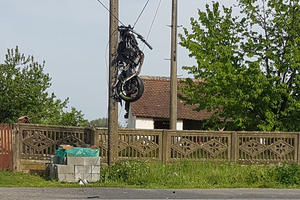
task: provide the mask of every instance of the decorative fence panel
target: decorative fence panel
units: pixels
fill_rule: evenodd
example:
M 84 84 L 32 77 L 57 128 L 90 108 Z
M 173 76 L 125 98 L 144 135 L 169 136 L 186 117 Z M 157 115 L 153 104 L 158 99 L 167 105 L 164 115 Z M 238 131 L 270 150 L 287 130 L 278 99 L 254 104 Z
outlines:
M 134 159 L 143 160 L 162 161 L 162 130 L 145 130 L 123 129 L 119 129 L 118 153 L 118 157 L 117 160 L 121 160 L 128 159 L 132 160 Z M 108 138 L 107 131 L 100 130 L 96 130 L 99 134 L 98 138 L 99 140 L 100 156 L 103 157 L 103 161 L 107 163 Z
M 21 141 L 21 159 L 33 159 L 38 160 L 49 159 L 49 155 L 55 154 L 55 150 L 57 149 L 59 145 L 63 144 L 67 144 L 72 145 L 76 147 L 85 147 L 90 146 L 92 140 L 91 129 L 86 128 L 68 127 L 49 126 L 31 125 L 20 124 L 18 132 L 19 132 L 19 136 Z
M 232 161 L 242 163 L 300 163 L 300 133 L 248 132 L 231 132 L 223 131 L 219 132 L 209 131 L 186 131 L 154 130 L 118 129 L 118 145 L 111 148 L 117 148 L 116 158 L 112 160 L 131 160 L 160 161 L 164 163 L 183 160 L 200 161 Z M 108 145 L 108 134 L 105 128 L 100 129 L 73 127 L 47 126 L 28 124 L 15 124 L 12 129 L 4 125 L 0 125 L 0 164 L 3 165 L 4 161 L 13 160 L 13 169 L 18 170 L 42 169 L 37 165 L 45 165 L 50 156 L 55 154 L 55 151 L 60 144 L 67 144 L 75 146 L 86 147 L 94 145 L 98 146 L 100 151 L 101 163 L 107 163 Z M 6 156 L 10 156 L 8 160 Z M 0 169 L 4 169 L 1 165 Z
M 226 161 L 230 160 L 231 156 L 231 134 L 229 133 L 212 132 L 198 131 L 179 131 L 175 132 L 168 132 L 169 136 L 168 140 L 170 140 L 170 154 L 169 161 L 183 160 L 181 159 L 198 161 L 205 160 L 215 160 Z
M 238 161 L 248 163 L 279 163 L 287 162 L 285 163 L 297 162 L 297 152 L 299 155 L 298 148 L 298 138 L 299 134 L 295 133 L 282 133 L 278 134 L 270 133 L 256 133 L 252 132 L 251 134 L 247 133 L 238 133 Z
M 99 155 L 101 158 L 101 162 L 104 163 L 108 163 L 107 157 L 108 151 L 108 134 L 107 129 L 96 129 L 95 132 L 95 145 L 97 145 L 99 149 Z
M 0 124 L 0 170 L 9 170 L 13 169 L 12 150 L 12 128 L 10 125 L 6 124 Z
M 208 131 L 181 131 L 159 130 L 146 130 L 124 129 L 119 129 L 118 154 L 117 160 L 132 159 L 144 160 L 163 161 L 163 162 L 184 160 L 205 161 L 236 161 L 242 163 L 271 163 L 294 162 L 300 162 L 300 157 L 298 148 L 299 133 L 280 133 L 258 132 L 230 132 L 224 131 L 220 132 Z M 108 141 L 107 129 L 94 129 L 95 144 L 99 147 L 103 163 L 107 163 Z
M 150 160 L 157 161 L 161 161 L 162 159 L 162 135 L 161 131 L 145 130 L 144 130 L 123 129 L 119 131 L 118 160 L 127 159 Z

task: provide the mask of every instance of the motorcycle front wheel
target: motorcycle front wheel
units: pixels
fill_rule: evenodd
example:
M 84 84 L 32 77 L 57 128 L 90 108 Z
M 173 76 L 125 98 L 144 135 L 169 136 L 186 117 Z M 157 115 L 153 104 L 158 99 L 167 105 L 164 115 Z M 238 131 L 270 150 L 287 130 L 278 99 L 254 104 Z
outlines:
M 119 95 L 119 97 L 125 101 L 129 102 L 133 102 L 139 99 L 142 95 L 144 91 L 144 85 L 142 80 L 137 76 L 136 76 L 125 82 L 120 82 L 117 87 L 117 91 Z

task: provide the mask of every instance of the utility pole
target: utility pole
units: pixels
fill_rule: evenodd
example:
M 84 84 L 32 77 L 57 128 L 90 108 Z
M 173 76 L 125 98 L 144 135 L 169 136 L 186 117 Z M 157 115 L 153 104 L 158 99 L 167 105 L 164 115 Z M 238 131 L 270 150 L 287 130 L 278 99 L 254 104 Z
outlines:
M 112 61 L 114 61 L 116 57 L 117 48 L 118 44 L 118 22 L 119 4 L 119 0 L 110 0 L 110 13 L 109 36 L 109 72 L 108 99 L 109 97 L 108 106 L 108 151 L 107 155 L 108 161 L 108 165 L 113 165 L 117 159 L 118 153 L 118 116 L 118 104 L 113 98 L 113 84 L 115 83 L 117 75 L 117 70 L 116 63 Z
M 171 52 L 170 81 L 170 129 L 172 130 L 176 130 L 177 120 L 177 0 L 172 0 L 172 12 L 171 41 Z

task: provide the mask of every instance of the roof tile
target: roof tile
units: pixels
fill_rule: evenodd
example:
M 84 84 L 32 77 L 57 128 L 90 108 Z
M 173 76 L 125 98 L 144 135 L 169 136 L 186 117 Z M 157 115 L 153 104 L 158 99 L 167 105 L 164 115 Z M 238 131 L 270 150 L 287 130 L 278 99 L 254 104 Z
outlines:
M 159 77 L 141 76 L 144 83 L 144 94 L 140 99 L 135 102 L 131 103 L 131 111 L 133 116 L 151 118 L 169 118 L 169 113 L 170 91 L 170 79 L 165 77 Z M 182 101 L 178 99 L 177 104 L 177 118 L 180 119 L 199 120 L 208 119 L 211 115 L 211 113 L 204 110 L 198 112 L 194 110 L 197 106 L 195 105 L 185 105 Z

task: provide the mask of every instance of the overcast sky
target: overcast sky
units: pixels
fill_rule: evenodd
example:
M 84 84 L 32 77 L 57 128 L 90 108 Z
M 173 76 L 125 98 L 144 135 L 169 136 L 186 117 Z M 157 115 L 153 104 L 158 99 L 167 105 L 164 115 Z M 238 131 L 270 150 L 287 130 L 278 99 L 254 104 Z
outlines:
M 0 0 L 0 63 L 2 63 L 8 48 L 19 46 L 20 51 L 28 55 L 33 55 L 38 62 L 46 61 L 45 72 L 50 74 L 52 78 L 52 85 L 49 91 L 55 93 L 57 97 L 61 99 L 70 98 L 70 105 L 82 111 L 88 120 L 107 116 L 107 100 L 108 70 L 106 60 L 108 60 L 108 28 L 109 17 L 108 13 L 97 0 Z M 153 50 L 145 49 L 145 59 L 141 75 L 162 76 L 169 76 L 170 66 L 168 59 L 170 55 L 170 29 L 167 25 L 171 24 L 171 0 L 162 0 L 158 14 L 150 35 L 148 41 L 153 46 Z M 212 1 L 204 0 L 178 0 L 178 25 L 189 27 L 190 17 L 197 17 L 197 8 L 204 9 L 206 3 L 211 4 Z M 120 4 L 119 10 L 120 14 L 120 20 L 125 24 L 133 24 L 147 0 L 119 0 Z M 135 30 L 146 37 L 156 10 L 159 0 L 151 0 L 136 26 Z M 178 77 L 184 77 L 188 74 L 180 69 L 184 65 L 193 65 L 195 61 L 189 58 L 186 50 L 178 45 Z M 227 6 L 231 6 L 236 0 L 228 0 L 221 2 Z M 105 5 L 109 6 L 109 0 L 101 0 Z M 118 117 L 123 119 L 123 113 Z

